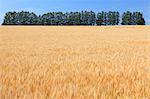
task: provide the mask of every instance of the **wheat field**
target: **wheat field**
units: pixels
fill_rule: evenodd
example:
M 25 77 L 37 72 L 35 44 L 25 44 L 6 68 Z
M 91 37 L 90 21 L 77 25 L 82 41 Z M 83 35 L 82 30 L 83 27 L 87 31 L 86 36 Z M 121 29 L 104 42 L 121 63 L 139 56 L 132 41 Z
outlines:
M 113 26 L 104 27 L 92 26 L 94 27 L 86 26 L 57 26 L 59 27 L 51 26 L 52 27 L 44 26 L 46 27 L 38 26 L 1 26 L 0 29 L 0 99 L 118 99 L 150 99 L 150 26 Z

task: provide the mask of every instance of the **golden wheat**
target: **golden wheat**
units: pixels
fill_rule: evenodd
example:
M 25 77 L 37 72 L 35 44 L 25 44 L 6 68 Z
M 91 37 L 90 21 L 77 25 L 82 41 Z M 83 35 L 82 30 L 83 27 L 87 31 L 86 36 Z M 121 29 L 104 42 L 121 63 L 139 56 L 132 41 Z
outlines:
M 133 26 L 99 27 L 85 27 L 81 26 L 77 27 L 66 26 L 52 27 L 34 27 L 30 26 L 26 27 L 8 26 L 1 26 L 0 29 L 0 98 L 3 99 L 68 99 L 100 99 L 132 98 L 150 98 L 150 26 Z

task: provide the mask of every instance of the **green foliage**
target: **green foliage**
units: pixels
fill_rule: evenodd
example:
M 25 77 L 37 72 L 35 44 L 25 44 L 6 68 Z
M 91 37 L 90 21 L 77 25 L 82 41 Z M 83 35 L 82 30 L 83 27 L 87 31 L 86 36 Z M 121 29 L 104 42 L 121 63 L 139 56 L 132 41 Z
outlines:
M 44 14 L 41 16 L 37 16 L 35 13 L 31 12 L 31 13 L 26 11 L 22 11 L 20 12 L 10 12 L 6 13 L 5 18 L 4 16 L 4 21 L 2 25 L 118 25 L 120 22 L 120 16 L 119 12 L 115 11 L 103 12 L 105 11 L 99 12 L 98 11 L 97 16 L 93 11 L 89 11 L 73 12 L 65 12 L 67 13 L 59 12 L 51 12 Z M 142 14 L 139 12 L 134 12 L 132 13 L 129 11 L 125 12 L 124 12 L 122 16 L 122 25 L 145 25 L 145 21 Z
M 118 25 L 119 23 L 119 12 L 112 11 L 114 12 L 110 11 L 108 13 L 106 12 L 101 11 L 103 12 L 98 12 L 97 16 L 97 20 L 96 21 L 97 25 Z
M 138 12 L 134 12 L 132 13 L 129 11 L 125 12 L 124 11 L 122 18 L 122 23 L 120 24 L 125 25 L 145 25 L 145 21 L 142 13 Z
M 26 25 L 31 24 L 32 25 L 37 24 L 37 20 L 38 16 L 37 18 L 36 14 L 28 12 L 25 12 L 24 11 L 20 12 L 16 13 L 18 12 L 10 12 L 6 13 L 6 16 L 5 14 L 3 25 Z

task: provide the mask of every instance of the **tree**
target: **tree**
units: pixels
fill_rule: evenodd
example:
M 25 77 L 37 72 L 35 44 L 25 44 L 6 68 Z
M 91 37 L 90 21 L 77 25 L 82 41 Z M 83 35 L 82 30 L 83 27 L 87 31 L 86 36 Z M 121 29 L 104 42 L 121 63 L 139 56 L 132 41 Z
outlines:
M 63 15 L 65 15 L 61 12 L 54 12 L 54 20 L 55 24 L 53 25 L 63 25 Z
M 80 18 L 79 14 L 78 14 L 75 12 L 71 12 L 69 13 L 68 14 L 68 18 L 67 16 L 68 24 L 69 25 L 77 25 L 78 22 L 79 24 Z
M 3 25 L 13 25 L 17 22 L 15 22 L 15 17 L 17 13 L 15 12 L 9 12 L 5 14 Z
M 65 12 L 67 13 L 59 12 L 51 12 L 41 15 L 37 16 L 35 13 L 26 11 L 22 11 L 20 12 L 9 12 L 5 14 L 4 18 L 3 25 L 118 25 L 120 20 L 120 16 L 119 12 L 115 11 L 103 12 L 105 11 L 99 12 L 97 14 L 97 15 L 92 11 L 73 12 Z M 122 16 L 122 25 L 145 25 L 145 21 L 142 13 L 140 12 L 134 12 L 132 13 L 129 11 L 125 12 L 124 12 Z
M 96 15 L 93 11 L 89 11 L 91 12 L 88 12 L 88 25 L 95 25 L 96 23 Z
M 96 22 L 97 25 L 103 25 L 104 20 L 103 19 L 103 13 L 99 12 L 98 11 Z
M 39 17 L 35 16 L 37 15 L 32 12 L 33 13 L 31 13 L 22 11 L 20 12 L 16 13 L 18 12 L 10 12 L 6 13 L 6 16 L 5 14 L 3 25 L 33 25 L 37 24 L 37 18 Z
M 119 12 L 112 11 L 114 12 L 110 11 L 107 13 L 107 25 L 118 25 L 119 23 Z
M 97 17 L 96 24 L 99 25 L 107 25 L 108 24 L 107 21 L 107 12 L 101 11 L 103 12 L 98 12 Z
M 87 15 L 88 17 L 87 11 L 84 12 L 83 10 L 81 13 L 81 19 L 80 17 L 81 21 L 81 25 L 87 25 L 88 23 Z
M 51 13 L 43 14 L 41 17 L 41 24 L 46 25 L 52 25 L 53 24 L 52 21 L 54 17 L 54 13 L 50 12 Z
M 102 12 L 104 13 L 103 16 L 104 24 L 102 25 L 106 25 L 104 26 L 108 25 L 107 16 L 107 12 Z
M 137 25 L 145 25 L 145 21 L 143 17 L 141 20 L 138 20 Z
M 125 25 L 132 25 L 133 24 L 132 21 L 132 13 L 129 11 L 125 12 L 124 12 L 122 16 L 122 23 L 120 24 Z
M 142 13 L 138 12 L 133 12 L 132 17 L 132 24 L 135 25 L 145 25 L 145 21 L 143 17 Z
M 80 25 L 81 24 L 81 20 L 80 19 L 81 15 L 80 12 L 72 12 L 70 16 L 71 16 L 72 25 Z
M 119 18 L 120 16 L 119 12 L 115 12 L 115 17 L 116 15 L 115 20 L 115 25 L 118 25 L 120 20 Z
M 114 25 L 115 21 L 115 16 L 113 12 L 111 11 L 110 10 L 107 14 L 107 25 Z
M 145 21 L 142 13 L 138 12 L 134 12 L 132 13 L 128 11 L 124 13 L 122 17 L 122 25 L 145 25 Z

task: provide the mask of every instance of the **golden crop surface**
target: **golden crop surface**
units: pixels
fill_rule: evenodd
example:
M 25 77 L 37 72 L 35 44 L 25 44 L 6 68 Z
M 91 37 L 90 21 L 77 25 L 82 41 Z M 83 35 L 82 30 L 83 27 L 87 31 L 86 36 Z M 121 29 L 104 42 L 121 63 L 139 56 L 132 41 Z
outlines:
M 1 26 L 0 29 L 0 99 L 112 99 L 121 98 L 129 99 L 140 98 L 149 99 L 150 97 L 150 26 L 131 26 L 99 27 L 69 26 L 60 26 L 56 27 L 54 26 L 50 27 L 46 26 L 45 27 L 39 26 L 40 27 L 27 26 L 23 27 L 15 26 Z

